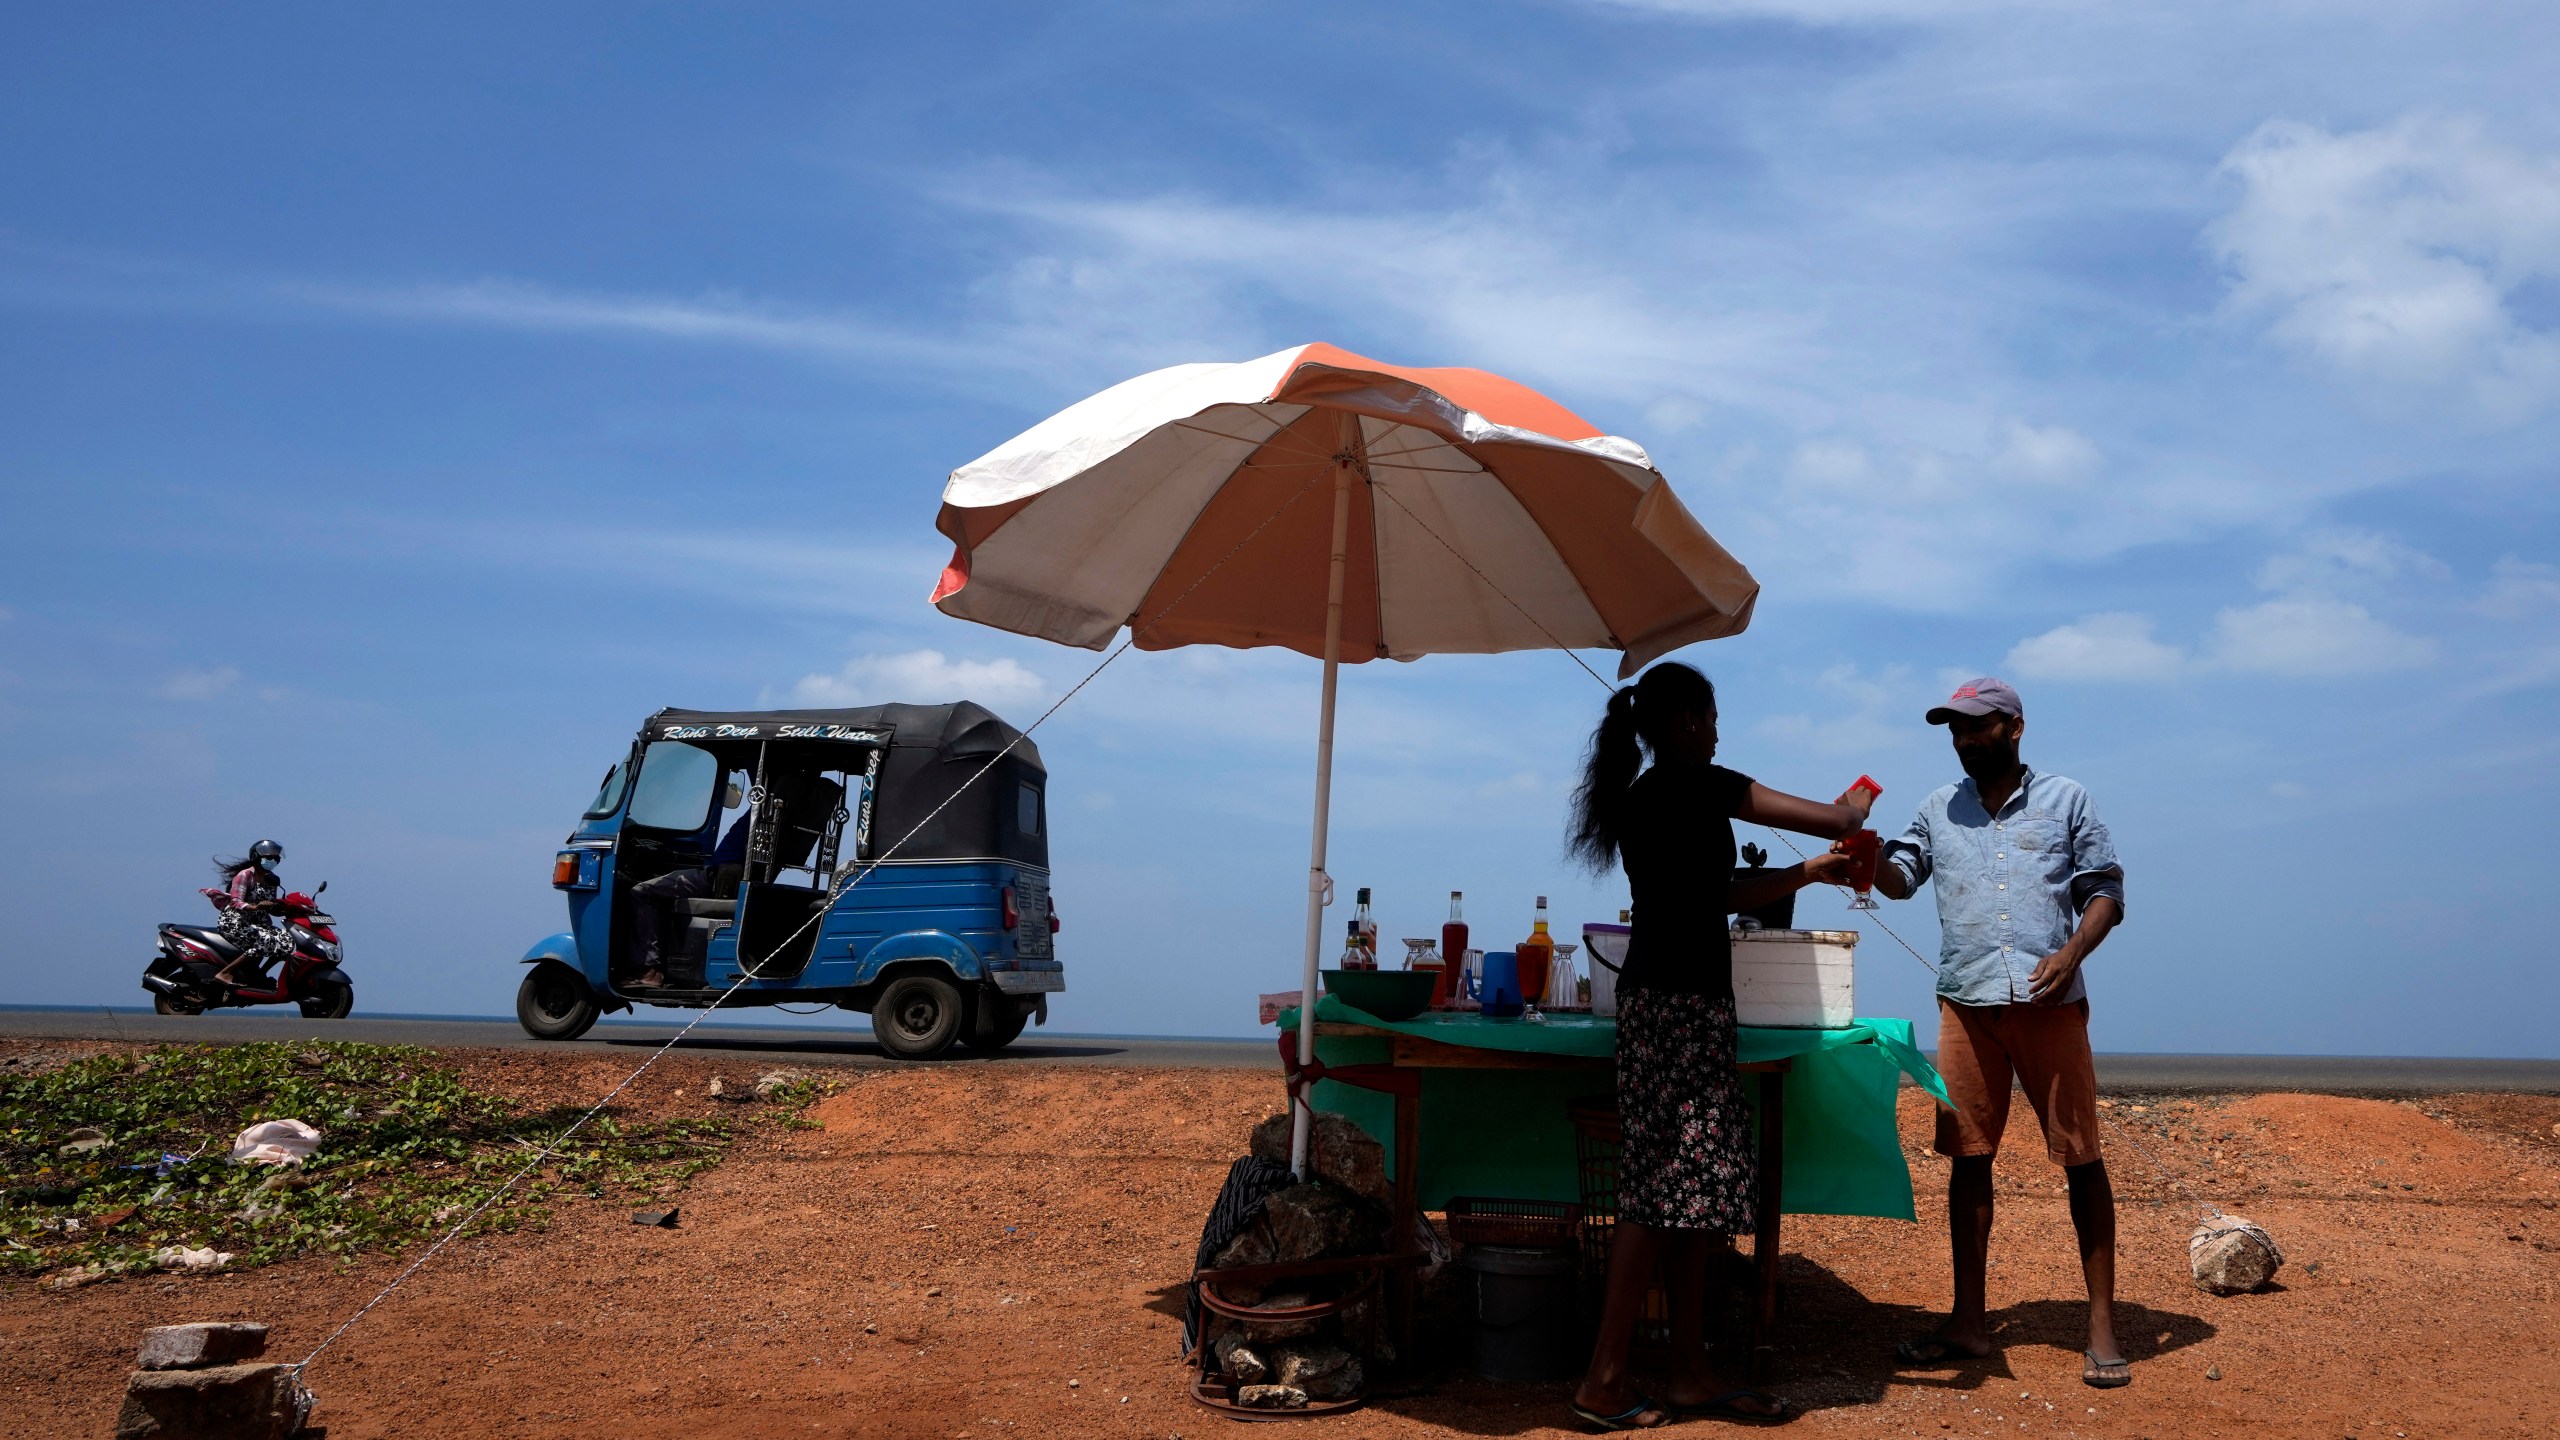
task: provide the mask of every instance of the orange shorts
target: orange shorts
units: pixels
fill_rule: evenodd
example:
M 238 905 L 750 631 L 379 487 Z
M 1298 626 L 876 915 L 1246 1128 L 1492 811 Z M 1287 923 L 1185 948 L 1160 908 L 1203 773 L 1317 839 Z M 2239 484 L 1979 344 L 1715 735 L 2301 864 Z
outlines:
M 2058 1006 L 2027 1004 L 1965 1006 L 1941 999 L 1937 1066 L 1954 1105 L 1938 1110 L 1934 1149 L 1953 1158 L 1996 1155 L 2008 1119 L 2014 1077 L 2040 1121 L 2049 1156 L 2060 1166 L 2080 1165 L 2100 1159 L 2094 1064 L 2087 1033 L 2088 1001 Z

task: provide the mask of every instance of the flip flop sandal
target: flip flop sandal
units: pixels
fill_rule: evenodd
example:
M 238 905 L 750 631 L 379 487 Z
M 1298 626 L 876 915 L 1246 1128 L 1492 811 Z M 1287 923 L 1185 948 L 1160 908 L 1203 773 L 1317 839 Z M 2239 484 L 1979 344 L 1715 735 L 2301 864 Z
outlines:
M 1696 1405 L 1674 1405 L 1671 1410 L 1682 1416 L 1710 1418 L 1751 1425 L 1777 1425 L 1793 1421 L 1798 1413 L 1783 1399 L 1767 1392 L 1746 1387 L 1724 1392 Z M 1746 1400 L 1758 1401 L 1773 1408 L 1765 1412 L 1741 1408 L 1738 1402 Z
M 1640 1417 L 1648 1413 L 1657 1412 L 1659 1408 L 1649 1399 L 1638 1393 L 1627 1409 L 1614 1415 L 1604 1415 L 1576 1403 L 1570 1405 L 1573 1415 L 1596 1431 L 1607 1432 L 1660 1428 L 1659 1424 L 1651 1426 L 1640 1423 Z
M 2110 1389 L 2128 1387 L 2132 1380 L 2129 1361 L 2121 1358 L 2110 1361 L 2102 1361 L 2091 1351 L 2083 1351 L 2087 1364 L 2082 1376 L 2083 1383 L 2091 1388 Z M 2121 1375 L 2110 1375 L 2103 1373 L 2112 1370 L 2122 1370 Z
M 1928 1335 L 1900 1342 L 1895 1347 L 1895 1356 L 1903 1365 L 1914 1368 L 1950 1368 L 1988 1358 L 1988 1351 L 1981 1355 L 1973 1354 L 1943 1336 Z

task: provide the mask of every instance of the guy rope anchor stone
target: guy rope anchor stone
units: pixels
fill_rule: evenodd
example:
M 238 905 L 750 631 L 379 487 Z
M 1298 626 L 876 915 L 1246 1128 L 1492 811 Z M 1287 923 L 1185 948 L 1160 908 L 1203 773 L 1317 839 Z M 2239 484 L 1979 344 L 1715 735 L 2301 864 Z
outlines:
M 148 1328 L 117 1424 L 116 1440 L 281 1440 L 316 1433 L 306 1428 L 314 1400 L 294 1367 L 278 1363 L 251 1363 L 264 1353 L 268 1326 L 253 1323 L 213 1322 Z

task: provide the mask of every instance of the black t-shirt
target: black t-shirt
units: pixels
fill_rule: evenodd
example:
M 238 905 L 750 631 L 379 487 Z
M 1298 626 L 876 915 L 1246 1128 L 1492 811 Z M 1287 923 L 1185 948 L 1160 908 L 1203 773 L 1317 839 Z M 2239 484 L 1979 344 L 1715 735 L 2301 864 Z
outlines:
M 1725 767 L 1657 763 L 1636 779 L 1627 793 L 1620 847 L 1633 905 L 1629 950 L 1617 988 L 1731 998 L 1730 891 L 1736 851 L 1731 822 L 1745 802 L 1753 780 Z

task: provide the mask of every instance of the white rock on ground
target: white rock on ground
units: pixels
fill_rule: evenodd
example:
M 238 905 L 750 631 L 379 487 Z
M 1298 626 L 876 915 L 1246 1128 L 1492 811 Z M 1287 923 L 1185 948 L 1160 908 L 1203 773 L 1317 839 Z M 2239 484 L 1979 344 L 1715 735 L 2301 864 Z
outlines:
M 2232 1295 L 2256 1290 L 2271 1281 L 2283 1263 L 2282 1251 L 2264 1228 L 2240 1217 L 2216 1214 L 2204 1220 L 2190 1238 L 2190 1259 L 2194 1283 L 2201 1289 L 2217 1295 Z

